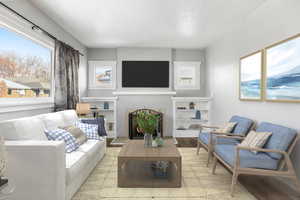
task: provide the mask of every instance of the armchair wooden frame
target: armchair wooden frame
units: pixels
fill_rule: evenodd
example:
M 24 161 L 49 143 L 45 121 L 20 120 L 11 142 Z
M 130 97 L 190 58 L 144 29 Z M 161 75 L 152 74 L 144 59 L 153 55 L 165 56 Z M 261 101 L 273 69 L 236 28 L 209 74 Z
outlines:
M 207 145 L 198 138 L 197 141 L 197 155 L 199 155 L 199 152 L 201 147 L 205 149 L 208 153 L 207 164 L 208 167 L 210 161 L 213 156 L 214 146 L 213 135 L 219 135 L 226 136 L 226 138 L 228 138 L 242 140 L 246 137 L 244 136 L 239 136 L 236 134 L 225 134 L 220 132 L 214 131 L 215 130 L 214 129 L 221 128 L 218 126 L 213 126 L 205 125 L 201 125 L 200 133 L 200 135 L 203 129 L 204 128 L 213 129 L 213 132 L 208 132 L 209 134 L 209 141 Z M 255 124 L 254 122 L 249 131 L 253 130 L 255 126 Z
M 218 161 L 220 162 L 233 173 L 232 179 L 231 190 L 231 196 L 233 196 L 235 186 L 237 182 L 238 176 L 241 174 L 255 175 L 266 176 L 276 176 L 285 177 L 293 180 L 298 188 L 299 190 L 300 188 L 300 182 L 297 177 L 296 173 L 290 158 L 290 155 L 300 137 L 299 138 L 299 134 L 298 133 L 294 140 L 291 144 L 286 152 L 277 150 L 269 149 L 258 148 L 244 147 L 237 145 L 236 148 L 235 163 L 233 167 L 226 163 L 218 154 L 214 153 L 213 154 L 214 157 L 213 160 L 212 174 L 215 174 L 217 162 Z M 283 155 L 279 163 L 277 170 L 272 170 L 253 168 L 246 168 L 240 167 L 240 150 L 252 150 L 262 152 L 269 152 L 278 153 Z M 217 138 L 225 138 L 228 136 L 224 136 L 220 135 L 221 136 L 217 136 Z M 283 170 L 285 165 L 287 170 Z M 215 144 L 223 144 L 218 142 Z

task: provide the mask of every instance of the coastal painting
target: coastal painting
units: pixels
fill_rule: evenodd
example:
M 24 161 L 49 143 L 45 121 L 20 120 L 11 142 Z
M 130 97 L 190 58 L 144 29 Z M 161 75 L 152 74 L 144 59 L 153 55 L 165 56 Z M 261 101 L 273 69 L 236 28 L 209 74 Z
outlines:
M 300 101 L 300 35 L 297 36 L 267 48 L 266 51 L 266 100 L 277 101 Z
M 262 98 L 261 83 L 262 85 L 261 77 L 262 79 L 262 51 L 258 51 L 250 55 L 242 57 L 240 60 L 240 99 L 243 100 L 261 100 Z

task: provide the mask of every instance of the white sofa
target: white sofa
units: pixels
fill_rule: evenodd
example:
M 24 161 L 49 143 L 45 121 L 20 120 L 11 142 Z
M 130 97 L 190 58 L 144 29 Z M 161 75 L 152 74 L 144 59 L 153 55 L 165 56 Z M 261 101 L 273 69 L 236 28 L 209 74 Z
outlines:
M 83 144 L 75 151 L 71 153 L 65 153 L 64 142 L 56 141 L 49 141 L 44 133 L 45 128 L 52 130 L 60 126 L 72 125 L 78 118 L 75 110 L 68 110 L 59 112 L 40 115 L 12 120 L 4 121 L 0 122 L 0 135 L 5 137 L 8 162 L 7 170 L 5 175 L 15 184 L 15 191 L 12 197 L 13 200 L 70 200 L 97 164 L 103 157 L 106 151 L 106 138 L 102 141 L 90 140 Z

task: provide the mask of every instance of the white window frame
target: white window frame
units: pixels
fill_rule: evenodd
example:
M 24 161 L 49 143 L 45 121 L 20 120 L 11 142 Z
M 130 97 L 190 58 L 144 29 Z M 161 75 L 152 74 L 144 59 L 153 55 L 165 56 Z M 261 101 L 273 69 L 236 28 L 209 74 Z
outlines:
M 88 89 L 92 89 L 90 90 L 97 89 L 112 90 L 116 89 L 116 68 L 117 62 L 115 61 L 96 60 L 90 60 L 88 61 L 89 69 L 89 85 Z M 95 75 L 95 68 L 99 66 L 111 66 L 112 68 L 112 84 L 107 86 L 101 86 L 96 84 Z
M 173 63 L 174 67 L 174 89 L 177 90 L 200 90 L 200 71 L 201 63 L 199 60 L 198 62 L 192 61 L 177 61 Z M 184 86 L 179 84 L 178 81 L 178 77 L 180 72 L 180 68 L 185 67 L 185 66 L 192 67 L 193 67 L 195 72 L 194 76 L 195 80 L 195 85 L 191 86 Z
M 24 37 L 29 39 L 38 44 L 50 49 L 52 58 L 51 67 L 51 84 L 50 97 L 20 98 L 0 98 L 0 110 L 6 110 L 8 113 L 7 109 L 4 109 L 5 107 L 10 106 L 38 105 L 37 108 L 41 108 L 41 105 L 44 105 L 44 107 L 53 107 L 54 101 L 55 88 L 54 69 L 55 43 L 53 39 L 52 39 L 47 36 L 32 30 L 32 25 L 14 14 L 9 11 L 3 7 L 0 7 L 0 27 L 19 34 Z M 12 110 L 17 112 L 17 108 Z M 20 108 L 21 111 L 25 108 Z M 29 106 L 33 109 L 35 107 Z

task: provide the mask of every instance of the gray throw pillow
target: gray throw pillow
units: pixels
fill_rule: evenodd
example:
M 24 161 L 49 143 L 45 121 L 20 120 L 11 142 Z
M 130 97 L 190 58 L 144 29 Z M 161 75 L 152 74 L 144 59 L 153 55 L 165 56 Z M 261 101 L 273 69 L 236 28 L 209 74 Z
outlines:
M 68 126 L 64 127 L 58 127 L 65 130 L 74 136 L 76 140 L 76 142 L 80 144 L 80 145 L 86 142 L 87 140 L 87 138 L 83 131 L 81 129 L 74 126 Z

